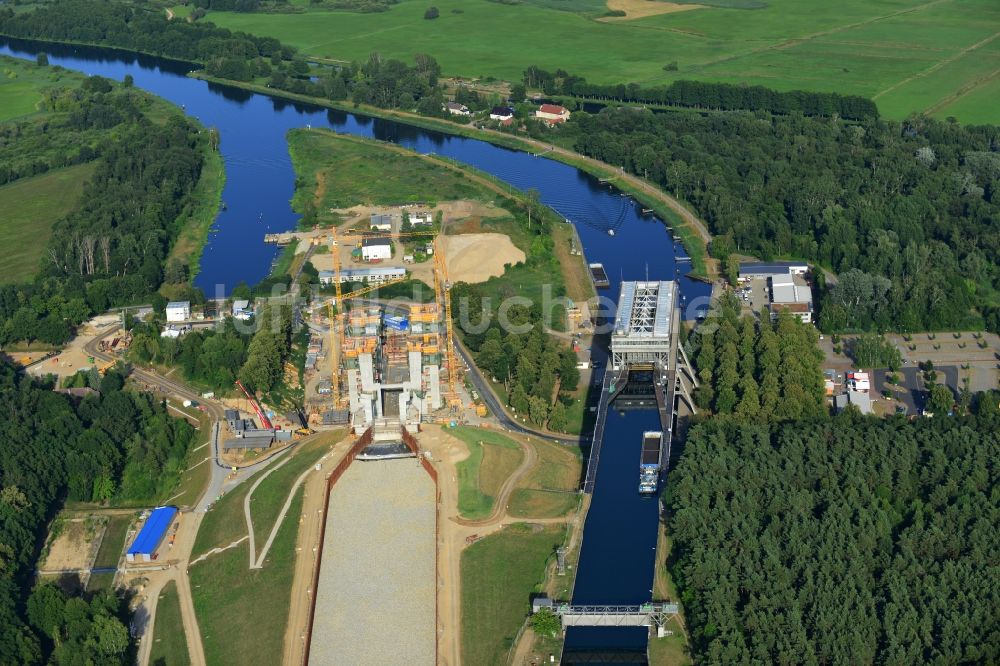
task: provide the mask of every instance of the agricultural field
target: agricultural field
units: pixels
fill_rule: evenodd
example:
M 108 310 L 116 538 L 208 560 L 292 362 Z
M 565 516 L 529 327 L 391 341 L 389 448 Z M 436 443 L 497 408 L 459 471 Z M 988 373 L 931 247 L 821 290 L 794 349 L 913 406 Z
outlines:
M 30 280 L 38 270 L 54 224 L 74 208 L 81 196 L 84 184 L 94 172 L 97 164 L 93 162 L 58 169 L 31 178 L 23 179 L 0 187 L 0 210 L 3 214 L 0 218 L 0 284 L 25 282 Z
M 914 111 L 978 122 L 1000 122 L 997 74 L 1000 69 L 1000 5 L 993 0 L 847 0 L 835 4 L 820 0 L 712 1 L 688 10 L 650 14 L 645 6 L 635 16 L 610 18 L 592 1 L 572 4 L 575 11 L 565 11 L 566 3 L 542 0 L 512 4 L 458 0 L 438 0 L 439 19 L 423 19 L 428 3 L 406 0 L 384 12 L 367 14 L 307 8 L 308 3 L 299 3 L 302 13 L 276 14 L 211 12 L 208 18 L 221 26 L 276 37 L 298 48 L 307 56 L 340 60 L 364 60 L 371 53 L 410 60 L 415 53 L 431 53 L 441 64 L 445 75 L 519 80 L 525 67 L 534 64 L 550 70 L 561 68 L 597 83 L 634 82 L 647 86 L 687 79 L 759 84 L 781 90 L 802 89 L 858 94 L 875 99 L 885 116 L 900 118 Z M 612 5 L 625 11 L 636 2 L 612 0 Z M 664 66 L 676 62 L 676 71 L 665 71 Z M 975 103 L 962 102 L 968 95 Z

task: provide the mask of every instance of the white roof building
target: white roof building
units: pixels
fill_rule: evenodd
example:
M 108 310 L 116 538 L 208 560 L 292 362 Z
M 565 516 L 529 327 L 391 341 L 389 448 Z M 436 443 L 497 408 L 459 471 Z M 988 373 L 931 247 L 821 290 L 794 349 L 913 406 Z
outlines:
M 189 301 L 176 301 L 167 303 L 165 312 L 167 322 L 183 322 L 191 319 L 191 309 Z
M 362 258 L 367 261 L 376 260 L 383 260 L 390 259 L 392 255 L 391 241 L 387 238 L 365 238 L 362 243 Z

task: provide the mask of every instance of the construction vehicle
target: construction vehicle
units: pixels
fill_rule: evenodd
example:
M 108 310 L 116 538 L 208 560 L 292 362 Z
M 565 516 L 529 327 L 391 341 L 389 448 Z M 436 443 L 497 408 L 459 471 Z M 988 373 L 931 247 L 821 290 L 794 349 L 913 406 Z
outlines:
M 254 397 L 249 392 L 239 380 L 236 380 L 235 385 L 243 392 L 257 416 L 263 429 L 273 429 L 273 425 L 264 412 Z
M 98 369 L 99 376 L 104 376 L 107 372 L 117 364 L 118 360 L 109 360 L 101 365 Z

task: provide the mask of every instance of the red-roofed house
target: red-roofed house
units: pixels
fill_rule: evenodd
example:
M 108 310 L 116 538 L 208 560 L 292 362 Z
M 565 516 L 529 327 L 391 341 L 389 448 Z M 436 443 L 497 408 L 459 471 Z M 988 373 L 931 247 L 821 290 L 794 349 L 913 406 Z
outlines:
M 570 116 L 570 111 L 563 106 L 551 104 L 542 104 L 536 112 L 535 117 L 549 124 L 554 124 L 564 122 L 568 120 Z

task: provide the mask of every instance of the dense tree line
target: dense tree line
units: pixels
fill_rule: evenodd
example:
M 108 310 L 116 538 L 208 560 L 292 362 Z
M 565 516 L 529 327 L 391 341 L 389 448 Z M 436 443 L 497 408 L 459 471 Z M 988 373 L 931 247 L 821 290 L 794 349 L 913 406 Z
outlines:
M 824 357 L 817 345 L 818 333 L 814 327 L 802 323 L 794 316 L 782 313 L 773 324 L 766 315 L 760 322 L 751 316 L 740 316 L 739 301 L 729 293 L 721 297 L 714 315 L 698 326 L 691 340 L 695 353 L 694 359 L 700 383 L 694 397 L 698 407 L 749 421 L 791 420 L 822 417 L 826 411 L 821 365 Z
M 557 95 L 631 103 L 671 105 L 701 109 L 763 111 L 779 114 L 799 113 L 808 116 L 835 116 L 852 120 L 873 119 L 878 118 L 878 109 L 873 101 L 859 96 L 825 92 L 797 91 L 781 92 L 761 86 L 748 86 L 700 81 L 677 81 L 665 87 L 642 88 L 637 84 L 594 84 L 560 69 L 552 73 L 532 65 L 523 74 L 523 84 L 533 88 L 541 88 L 546 95 Z
M 87 501 L 122 499 L 152 502 L 164 496 L 176 484 L 195 431 L 186 421 L 170 417 L 164 405 L 148 396 L 123 389 L 123 377 L 114 370 L 102 378 L 93 372 L 92 382 L 98 391 L 76 402 L 17 372 L 8 363 L 0 363 L 0 556 L 0 664 L 39 664 L 51 648 L 56 663 L 124 663 L 125 652 L 117 640 L 122 633 L 113 627 L 118 612 L 115 600 L 109 598 L 89 604 L 80 600 L 63 600 L 64 616 L 56 612 L 51 592 L 44 593 L 48 600 L 36 607 L 34 600 L 26 602 L 41 538 L 47 524 L 64 500 Z M 85 655 L 102 655 L 87 662 Z
M 158 321 L 136 326 L 129 353 L 132 359 L 141 363 L 155 363 L 179 367 L 186 380 L 215 391 L 230 391 L 238 378 L 249 390 L 266 393 L 278 387 L 283 380 L 285 363 L 290 359 L 294 334 L 291 310 L 287 305 L 270 304 L 261 306 L 251 325 L 228 318 L 219 328 L 191 331 L 178 338 L 166 338 L 159 335 L 160 326 Z
M 290 58 L 295 50 L 284 46 L 276 39 L 227 30 L 210 23 L 169 20 L 161 9 L 139 7 L 114 0 L 55 0 L 31 11 L 15 13 L 12 9 L 0 9 L 0 33 L 17 38 L 76 42 L 114 47 L 158 55 L 194 63 L 206 63 L 214 58 L 225 57 L 251 59 L 258 56 Z
M 320 77 L 311 77 L 309 65 L 298 58 L 289 63 L 280 63 L 270 75 L 268 85 L 273 88 L 336 101 L 348 101 L 385 108 L 414 109 L 425 115 L 444 117 L 448 115 L 443 109 L 444 95 L 438 83 L 441 67 L 433 57 L 423 54 L 416 55 L 412 66 L 396 59 L 386 59 L 377 53 L 372 53 L 364 63 L 353 63 L 340 67 L 324 68 Z
M 965 126 L 918 117 L 905 122 L 871 121 L 860 124 L 794 115 L 783 116 L 761 113 L 696 114 L 687 112 L 654 113 L 636 110 L 606 110 L 598 115 L 575 113 L 564 130 L 576 131 L 575 149 L 645 177 L 693 205 L 715 236 L 726 239 L 740 254 L 753 253 L 765 259 L 792 255 L 818 262 L 841 274 L 837 287 L 821 302 L 820 323 L 827 330 L 867 328 L 913 330 L 982 325 L 973 312 L 982 294 L 994 293 L 1000 278 L 1000 127 Z
M 165 122 L 152 122 L 144 114 L 151 102 L 145 93 L 93 76 L 77 87 L 47 93 L 44 100 L 46 115 L 11 132 L 12 144 L 0 144 L 0 156 L 11 156 L 9 175 L 22 177 L 88 158 L 98 157 L 97 166 L 76 208 L 55 224 L 39 272 L 33 283 L 0 286 L 0 345 L 19 340 L 37 340 L 58 345 L 70 338 L 73 328 L 92 314 L 148 297 L 164 281 L 164 264 L 202 171 L 204 143 L 210 138 L 180 114 L 171 114 Z M 60 149 L 69 149 L 68 159 L 49 158 Z M 54 149 L 45 149 L 33 159 L 31 151 L 50 142 Z
M 667 487 L 673 575 L 679 589 L 696 661 L 710 663 L 826 664 L 997 663 L 1000 659 L 1000 568 L 995 557 L 1000 548 L 997 450 L 1000 444 L 997 396 L 994 392 L 975 401 L 976 417 L 883 420 L 846 413 L 832 420 L 770 425 L 716 419 L 693 428 Z

